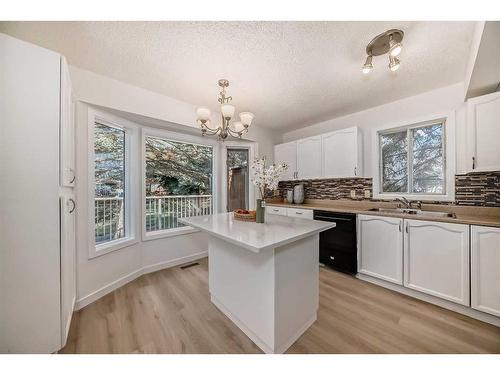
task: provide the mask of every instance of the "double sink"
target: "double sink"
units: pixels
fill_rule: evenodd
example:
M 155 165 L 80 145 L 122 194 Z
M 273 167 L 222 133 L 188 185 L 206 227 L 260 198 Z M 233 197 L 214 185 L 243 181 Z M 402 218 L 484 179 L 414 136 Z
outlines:
M 419 209 L 405 208 L 372 208 L 367 211 L 386 213 L 401 214 L 407 214 L 411 215 L 428 217 L 443 218 L 454 218 L 457 216 L 453 213 L 444 212 L 438 211 L 428 211 Z

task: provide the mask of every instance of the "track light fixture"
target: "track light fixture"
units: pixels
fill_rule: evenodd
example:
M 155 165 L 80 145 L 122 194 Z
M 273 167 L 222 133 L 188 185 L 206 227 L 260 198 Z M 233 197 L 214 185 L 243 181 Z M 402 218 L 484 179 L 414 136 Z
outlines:
M 370 41 L 366 48 L 367 57 L 362 69 L 363 74 L 368 74 L 373 68 L 372 60 L 374 56 L 378 56 L 386 54 L 389 54 L 389 69 L 394 72 L 400 68 L 400 60 L 396 57 L 400 55 L 402 48 L 402 42 L 404 34 L 403 30 L 391 29 L 377 36 Z
M 372 55 L 368 55 L 366 59 L 365 63 L 363 66 L 362 71 L 364 74 L 368 74 L 370 72 L 373 67 L 372 62 Z

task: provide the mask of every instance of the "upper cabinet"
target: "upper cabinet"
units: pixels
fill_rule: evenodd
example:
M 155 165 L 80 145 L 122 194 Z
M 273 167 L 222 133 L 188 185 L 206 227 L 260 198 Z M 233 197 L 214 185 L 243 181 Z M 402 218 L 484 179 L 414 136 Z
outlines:
M 361 133 L 357 127 L 352 127 L 320 135 L 297 140 L 297 141 L 280 144 L 275 146 L 274 151 L 274 159 L 276 163 L 284 163 L 288 164 L 289 168 L 287 172 L 283 174 L 282 180 L 305 179 L 332 178 L 358 177 L 362 176 L 362 144 Z
M 284 172 L 282 176 L 282 180 L 291 180 L 296 178 L 297 166 L 297 142 L 294 141 L 277 145 L 274 146 L 274 157 L 275 163 L 284 163 L 288 165 L 288 170 Z
M 323 165 L 322 176 L 326 178 L 357 177 L 362 176 L 362 143 L 361 134 L 357 126 L 337 131 L 322 135 L 322 161 Z
M 499 137 L 500 109 L 500 92 L 495 93 L 471 99 L 467 102 L 468 152 L 469 157 L 467 167 L 468 172 L 485 171 L 500 171 L 500 150 L 498 141 Z
M 296 178 L 301 179 L 310 179 L 322 177 L 322 141 L 321 136 L 316 136 L 303 139 L 297 141 L 297 171 Z

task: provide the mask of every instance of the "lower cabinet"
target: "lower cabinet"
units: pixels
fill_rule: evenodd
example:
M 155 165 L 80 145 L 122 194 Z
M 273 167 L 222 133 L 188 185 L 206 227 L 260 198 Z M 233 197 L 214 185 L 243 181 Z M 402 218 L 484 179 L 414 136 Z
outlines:
M 293 208 L 288 207 L 287 210 L 287 216 L 292 217 L 294 217 L 306 219 L 313 219 L 313 210 L 309 209 L 305 209 Z
M 477 310 L 498 316 L 500 316 L 500 228 L 471 226 L 471 307 Z
M 313 209 L 304 209 L 298 208 L 286 207 L 267 205 L 266 208 L 266 213 L 268 214 L 285 216 L 301 218 L 306 219 L 313 219 Z
M 412 289 L 464 305 L 469 305 L 469 225 L 417 220 L 405 220 L 404 267 L 404 286 Z
M 358 272 L 364 274 L 401 285 L 403 284 L 403 235 L 402 231 L 403 219 L 377 216 L 362 215 L 358 215 L 357 233 L 358 235 Z

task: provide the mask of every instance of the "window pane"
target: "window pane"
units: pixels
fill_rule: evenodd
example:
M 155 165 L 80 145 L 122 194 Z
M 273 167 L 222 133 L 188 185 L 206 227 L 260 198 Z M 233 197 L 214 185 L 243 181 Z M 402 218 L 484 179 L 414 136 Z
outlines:
M 152 137 L 146 137 L 145 153 L 146 165 L 146 232 L 176 228 L 184 226 L 176 219 L 184 217 L 212 214 L 212 184 L 213 162 L 213 151 L 211 147 L 179 142 Z
M 441 123 L 428 126 L 412 129 L 413 149 L 413 183 L 412 192 L 416 193 L 435 194 L 443 194 L 444 190 L 444 172 L 443 149 L 443 125 Z
M 95 242 L 97 244 L 121 238 L 125 236 L 125 217 L 124 213 L 125 207 L 124 203 L 125 195 L 125 131 L 97 123 L 96 122 L 94 130 L 95 176 Z
M 408 192 L 408 152 L 407 131 L 405 130 L 399 132 L 380 135 L 381 158 L 382 166 L 382 184 L 381 188 L 382 192 Z

